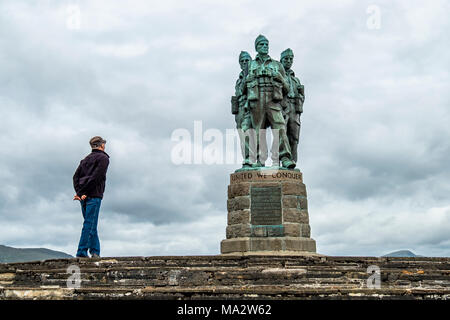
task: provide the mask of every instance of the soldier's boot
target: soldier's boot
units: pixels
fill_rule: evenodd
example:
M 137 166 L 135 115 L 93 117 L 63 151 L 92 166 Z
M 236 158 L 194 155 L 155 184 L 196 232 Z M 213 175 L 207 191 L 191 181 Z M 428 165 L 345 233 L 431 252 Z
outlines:
M 257 162 L 252 165 L 253 168 L 256 168 L 265 167 L 265 164 L 263 163 L 258 159 Z
M 243 168 L 251 168 L 252 166 L 252 165 L 249 159 L 245 159 L 243 162 Z
M 295 161 L 288 159 L 290 158 L 285 157 L 283 159 L 282 157 L 281 164 L 282 162 L 282 167 L 290 169 L 294 169 L 296 165 Z

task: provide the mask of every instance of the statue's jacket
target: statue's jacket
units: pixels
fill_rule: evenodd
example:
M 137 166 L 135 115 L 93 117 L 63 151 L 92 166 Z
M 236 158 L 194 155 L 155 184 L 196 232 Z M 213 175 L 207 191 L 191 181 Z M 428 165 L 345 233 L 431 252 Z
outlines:
M 283 91 L 287 91 L 286 84 L 279 80 L 276 76 L 279 74 L 286 80 L 286 74 L 283 65 L 278 61 L 274 60 L 269 56 L 263 61 L 259 54 L 252 60 L 249 66 L 246 89 L 247 93 L 247 101 L 255 101 L 259 99 L 260 92 L 261 90 L 265 91 L 267 90 L 272 91 L 272 100 L 275 102 L 280 102 L 283 98 Z M 272 103 L 271 108 L 281 110 L 281 106 Z
M 305 98 L 304 93 L 304 87 L 301 83 L 299 79 L 295 76 L 295 72 L 291 69 L 286 71 L 287 78 L 289 85 L 289 90 L 287 94 L 284 98 L 282 103 L 283 109 L 294 108 L 296 113 L 303 113 L 303 103 Z

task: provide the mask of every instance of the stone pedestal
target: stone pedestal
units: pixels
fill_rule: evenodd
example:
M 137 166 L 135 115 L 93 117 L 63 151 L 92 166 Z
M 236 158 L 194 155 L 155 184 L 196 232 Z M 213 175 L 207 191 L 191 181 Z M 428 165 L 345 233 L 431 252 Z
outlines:
M 316 241 L 310 238 L 310 229 L 307 202 L 306 188 L 302 180 L 302 173 L 297 170 L 280 170 L 260 169 L 262 170 L 241 171 L 230 175 L 230 184 L 228 188 L 228 225 L 226 231 L 226 239 L 221 242 L 221 253 L 271 252 L 273 254 L 287 252 L 303 252 L 316 253 Z

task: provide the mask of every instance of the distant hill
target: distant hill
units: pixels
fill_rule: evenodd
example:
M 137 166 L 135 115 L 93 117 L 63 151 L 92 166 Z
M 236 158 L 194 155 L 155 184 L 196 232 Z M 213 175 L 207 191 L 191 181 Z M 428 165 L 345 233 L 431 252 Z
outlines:
M 383 257 L 422 257 L 421 255 L 417 255 L 412 252 L 408 250 L 401 250 L 393 252 L 383 255 Z
M 44 248 L 16 248 L 0 245 L 0 263 L 24 262 L 33 261 L 37 261 L 50 259 L 65 258 L 72 258 L 74 257 L 63 252 L 56 251 Z

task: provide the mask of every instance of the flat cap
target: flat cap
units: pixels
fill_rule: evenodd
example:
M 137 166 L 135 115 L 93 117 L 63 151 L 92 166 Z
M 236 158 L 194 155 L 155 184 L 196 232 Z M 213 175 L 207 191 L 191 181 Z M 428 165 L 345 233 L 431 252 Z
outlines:
M 96 148 L 101 146 L 102 144 L 106 143 L 106 140 L 99 136 L 93 136 L 95 137 L 91 138 L 89 142 L 92 148 Z

